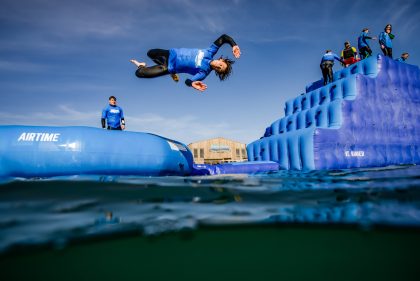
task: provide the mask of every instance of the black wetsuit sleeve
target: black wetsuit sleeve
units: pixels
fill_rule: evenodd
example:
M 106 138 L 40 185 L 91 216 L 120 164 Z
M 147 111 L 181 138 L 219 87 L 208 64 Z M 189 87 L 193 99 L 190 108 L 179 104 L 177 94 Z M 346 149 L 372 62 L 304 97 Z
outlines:
M 123 118 L 121 118 L 121 124 L 125 126 L 125 119 Z
M 192 86 L 192 82 L 194 82 L 190 79 L 186 79 L 185 82 L 186 85 L 190 87 Z
M 105 120 L 106 119 L 102 118 L 101 119 L 102 128 L 105 128 Z
M 237 45 L 235 41 L 229 36 L 225 34 L 224 34 L 218 38 L 214 43 L 217 47 L 221 47 L 223 44 L 227 43 L 232 47 L 236 45 Z

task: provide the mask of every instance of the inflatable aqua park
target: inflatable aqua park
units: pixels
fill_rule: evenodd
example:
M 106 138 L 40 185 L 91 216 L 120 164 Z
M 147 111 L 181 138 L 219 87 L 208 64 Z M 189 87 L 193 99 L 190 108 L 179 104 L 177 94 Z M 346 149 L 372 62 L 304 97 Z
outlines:
M 191 153 L 185 145 L 179 142 L 151 134 L 136 132 L 110 131 L 98 128 L 82 127 L 51 127 L 29 126 L 0 126 L 0 177 L 47 177 L 69 175 L 91 174 L 102 175 L 125 175 L 158 176 L 176 175 L 183 176 L 191 174 L 193 161 Z
M 285 103 L 285 117 L 274 121 L 266 130 L 264 136 L 248 145 L 247 149 L 249 161 L 273 161 L 278 163 L 281 169 L 304 170 L 339 169 L 383 166 L 420 163 L 420 72 L 417 66 L 401 63 L 380 55 L 361 61 L 335 73 L 333 83 L 324 86 L 322 79 L 306 86 L 306 92 Z
M 308 170 L 358 168 L 420 163 L 420 72 L 417 66 L 401 63 L 379 55 L 361 61 L 335 73 L 333 83 L 324 86 L 322 79 L 306 86 L 306 92 L 293 99 L 286 102 L 284 117 L 272 123 L 266 130 L 264 136 L 247 146 L 248 162 L 213 165 L 194 165 L 192 153 L 186 145 L 174 140 L 148 133 L 121 131 L 110 131 L 97 128 L 83 127 L 5 126 L 0 126 L 0 177 L 47 177 L 71 175 L 127 175 L 150 176 L 177 176 L 252 173 L 282 170 Z

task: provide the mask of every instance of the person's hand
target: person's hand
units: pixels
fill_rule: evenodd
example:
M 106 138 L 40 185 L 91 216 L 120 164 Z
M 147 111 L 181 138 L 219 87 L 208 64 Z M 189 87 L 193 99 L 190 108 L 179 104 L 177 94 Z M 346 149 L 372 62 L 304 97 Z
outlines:
M 377 40 L 379 38 L 376 37 L 372 37 L 372 40 Z
M 385 47 L 385 46 L 381 44 L 381 49 L 384 49 Z
M 235 58 L 239 58 L 241 54 L 241 53 L 240 49 L 238 45 L 234 45 L 236 46 L 233 46 L 232 50 L 233 54 L 235 57 Z
M 202 92 L 206 90 L 207 89 L 207 85 L 205 84 L 201 81 L 196 81 L 192 82 L 192 87 L 197 90 Z
M 125 129 L 125 125 L 121 125 L 121 129 L 124 130 Z

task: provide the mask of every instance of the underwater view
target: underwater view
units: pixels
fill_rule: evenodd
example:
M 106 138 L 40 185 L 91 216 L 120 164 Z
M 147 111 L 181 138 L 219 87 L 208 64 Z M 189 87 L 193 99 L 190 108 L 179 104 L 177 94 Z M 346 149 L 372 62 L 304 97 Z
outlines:
M 85 176 L 4 180 L 0 188 L 0 264 L 3 276 L 17 279 L 58 280 L 92 278 L 85 274 L 90 271 L 104 273 L 102 279 L 113 280 L 119 277 L 108 272 L 107 260 L 116 265 L 118 255 L 112 254 L 115 249 L 122 251 L 118 261 L 126 266 L 128 262 L 139 261 L 138 274 L 131 270 L 126 273 L 155 279 L 166 279 L 173 275 L 192 280 L 202 269 L 196 263 L 202 260 L 204 268 L 211 270 L 213 262 L 229 259 L 229 264 L 234 268 L 245 266 L 241 279 L 255 279 L 257 274 L 267 274 L 267 279 L 279 277 L 279 272 L 263 272 L 257 269 L 286 261 L 292 264 L 293 258 L 282 256 L 290 251 L 298 256 L 297 269 L 290 264 L 279 270 L 289 278 L 311 276 L 331 280 L 344 280 L 345 276 L 335 279 L 334 270 L 327 276 L 322 266 L 315 264 L 326 258 L 330 264 L 351 262 L 354 267 L 352 271 L 357 272 L 364 259 L 370 259 L 366 265 L 371 271 L 363 269 L 365 277 L 372 275 L 384 279 L 405 276 L 404 281 L 416 276 L 420 245 L 420 167 L 411 165 L 380 168 L 305 172 L 281 171 L 262 174 L 179 177 Z M 58 264 L 69 270 L 68 265 L 76 266 L 83 259 L 87 271 L 78 277 L 66 274 Z M 308 266 L 308 259 L 316 272 L 296 270 Z M 387 263 L 398 265 L 399 271 L 386 267 Z M 103 265 L 90 265 L 94 256 Z M 84 253 L 70 254 L 75 249 L 83 249 Z M 246 266 L 251 262 L 253 270 L 247 273 Z M 240 259 L 246 256 L 252 257 L 246 262 Z M 169 269 L 160 272 L 155 266 Z M 236 243 L 236 251 L 228 251 Z M 66 253 L 71 255 L 61 262 Z M 176 256 L 170 261 L 166 260 L 172 255 Z M 376 273 L 374 267 L 383 268 Z M 145 255 L 140 258 L 130 254 Z M 73 268 L 71 272 L 81 274 Z M 351 280 L 355 275 L 346 276 Z M 205 276 L 198 280 L 207 280 Z M 218 249 L 222 252 L 211 252 Z M 241 276 L 232 272 L 233 276 Z

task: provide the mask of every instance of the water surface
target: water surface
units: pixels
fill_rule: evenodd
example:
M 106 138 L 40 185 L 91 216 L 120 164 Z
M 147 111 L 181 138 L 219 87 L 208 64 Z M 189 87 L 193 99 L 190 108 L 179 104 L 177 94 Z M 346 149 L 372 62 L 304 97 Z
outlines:
M 6 179 L 0 186 L 0 253 L 9 252 L 16 248 L 49 244 L 58 248 L 66 247 L 67 243 L 75 239 L 93 238 L 122 233 L 137 233 L 141 235 L 156 235 L 187 230 L 194 230 L 209 226 L 262 225 L 314 224 L 319 225 L 356 226 L 366 230 L 378 226 L 394 228 L 420 228 L 420 166 L 394 166 L 394 167 L 348 170 L 302 172 L 284 171 L 273 173 L 250 175 L 230 175 L 191 177 L 155 177 L 109 176 L 104 175 L 63 177 L 44 179 Z

